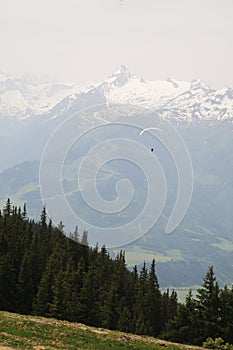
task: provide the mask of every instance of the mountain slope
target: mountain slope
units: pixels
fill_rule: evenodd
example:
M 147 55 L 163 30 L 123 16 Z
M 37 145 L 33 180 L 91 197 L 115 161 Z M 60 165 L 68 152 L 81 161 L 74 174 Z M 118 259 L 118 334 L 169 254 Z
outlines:
M 126 350 L 134 349 L 135 350 L 159 350 L 165 347 L 169 350 L 177 350 L 182 349 L 197 350 L 201 347 L 173 343 L 149 337 L 141 336 L 92 327 L 77 323 L 71 323 L 64 321 L 59 321 L 55 319 L 48 319 L 41 317 L 26 316 L 4 312 L 0 312 L 0 349 L 8 350 L 13 349 L 66 349 L 107 350 L 111 348 L 113 350 L 119 350 L 123 348 Z M 7 345 L 7 349 L 2 347 Z

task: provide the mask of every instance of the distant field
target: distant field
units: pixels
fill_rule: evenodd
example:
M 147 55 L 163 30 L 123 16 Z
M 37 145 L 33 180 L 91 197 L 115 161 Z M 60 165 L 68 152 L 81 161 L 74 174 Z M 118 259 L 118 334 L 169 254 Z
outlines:
M 69 350 L 67 349 L 80 350 L 118 350 L 122 349 L 127 350 L 160 350 L 165 347 L 168 350 L 191 349 L 201 349 L 197 347 L 172 343 L 148 337 L 138 336 L 115 331 L 111 331 L 103 329 L 99 329 L 76 323 L 72 323 L 39 317 L 25 316 L 4 312 L 0 312 L 0 350 L 15 349 L 36 349 L 34 350 L 56 349 Z
M 233 250 L 233 243 L 230 241 L 223 239 L 221 239 L 221 242 L 217 243 L 213 243 L 212 246 L 213 246 L 220 249 L 228 252 L 232 252 Z
M 125 249 L 126 261 L 129 266 L 131 266 L 138 265 L 144 261 L 151 262 L 153 258 L 157 262 L 180 261 L 183 260 L 181 253 L 178 249 L 169 249 L 165 250 L 165 254 L 158 253 L 154 251 L 150 250 L 146 250 L 138 246 L 134 246 L 129 249 Z M 117 252 L 116 250 L 115 253 Z

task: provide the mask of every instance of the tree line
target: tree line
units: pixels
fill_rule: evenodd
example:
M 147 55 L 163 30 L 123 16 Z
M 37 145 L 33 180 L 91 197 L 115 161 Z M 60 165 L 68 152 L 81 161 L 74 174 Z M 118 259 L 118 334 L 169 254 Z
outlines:
M 13 206 L 9 199 L 0 214 L 0 309 L 25 314 L 29 314 L 80 322 L 93 326 L 158 337 L 175 341 L 196 344 L 200 344 L 208 337 L 222 337 L 227 341 L 233 343 L 233 289 L 220 289 L 211 266 L 208 271 L 202 286 L 197 293 L 197 297 L 193 298 L 191 290 L 187 296 L 185 304 L 179 304 L 174 290 L 161 293 L 156 272 L 155 259 L 148 268 L 145 262 L 140 270 L 135 266 L 132 272 L 128 270 L 125 259 L 125 255 L 122 250 L 112 259 L 105 247 L 88 247 L 88 236 L 85 230 L 80 238 L 77 228 L 68 238 L 63 232 L 62 223 L 55 228 L 47 218 L 46 209 L 42 210 L 39 222 L 28 218 L 26 206 L 22 208 Z

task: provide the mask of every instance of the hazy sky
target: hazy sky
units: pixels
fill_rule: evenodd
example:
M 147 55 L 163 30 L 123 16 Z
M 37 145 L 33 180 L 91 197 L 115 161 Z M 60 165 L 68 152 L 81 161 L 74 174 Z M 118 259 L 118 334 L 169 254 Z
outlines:
M 138 76 L 148 80 L 165 79 L 169 77 L 179 80 L 192 80 L 198 77 L 217 89 L 225 85 L 233 87 L 233 0 L 35 0 L 1 0 L 0 15 L 0 70 L 13 75 L 20 75 L 26 72 L 38 75 L 47 75 L 59 81 L 73 81 L 82 82 L 92 80 L 101 80 L 107 77 L 123 63 Z

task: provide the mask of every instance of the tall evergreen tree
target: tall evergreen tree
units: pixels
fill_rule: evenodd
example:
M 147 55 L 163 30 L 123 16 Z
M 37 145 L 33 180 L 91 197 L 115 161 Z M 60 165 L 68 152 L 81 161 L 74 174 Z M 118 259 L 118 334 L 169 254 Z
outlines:
M 158 279 L 155 270 L 155 260 L 153 259 L 149 273 L 148 278 L 147 285 L 147 289 L 144 297 L 145 299 L 145 315 L 147 319 L 147 330 L 150 335 L 157 336 L 160 332 L 162 328 L 162 320 L 161 313 L 162 315 L 161 306 L 162 304 L 161 299 L 161 292 L 160 294 Z
M 148 273 L 146 266 L 146 265 L 145 261 L 141 270 L 139 278 L 137 280 L 136 284 L 135 299 L 135 303 L 133 312 L 134 316 L 133 316 L 135 327 L 135 331 L 136 333 L 144 335 L 144 334 L 148 334 L 148 331 L 147 326 L 148 320 L 146 316 L 146 309 L 145 296 L 147 291 Z
M 221 318 L 221 336 L 225 341 L 230 343 L 233 344 L 233 285 L 231 289 L 229 289 L 225 286 L 223 290 L 221 290 L 220 295 Z
M 199 337 L 199 332 L 200 328 L 199 321 L 196 308 L 196 302 L 193 298 L 191 289 L 189 291 L 186 300 L 185 304 L 180 304 L 177 309 L 177 314 L 171 318 L 169 318 L 164 331 L 163 332 L 163 337 L 170 340 L 175 342 L 200 344 Z
M 203 323 L 203 328 L 202 332 L 203 336 L 203 341 L 208 337 L 212 337 L 214 338 L 220 336 L 220 291 L 218 283 L 216 282 L 216 278 L 214 273 L 213 266 L 210 266 L 205 277 L 203 281 L 202 288 L 198 289 L 197 294 L 199 318 Z

